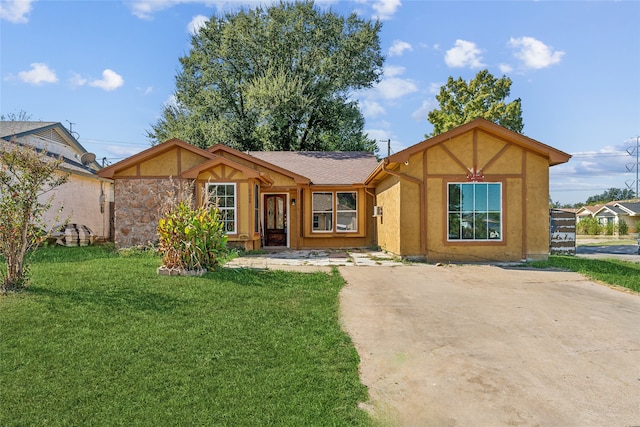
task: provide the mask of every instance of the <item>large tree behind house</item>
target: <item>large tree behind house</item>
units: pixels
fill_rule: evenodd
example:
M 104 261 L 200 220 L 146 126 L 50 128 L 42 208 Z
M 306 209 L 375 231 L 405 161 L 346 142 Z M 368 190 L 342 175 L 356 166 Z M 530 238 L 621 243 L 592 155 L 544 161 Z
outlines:
M 295 2 L 229 13 L 221 17 L 214 16 L 192 37 L 190 53 L 180 59 L 181 69 L 176 77 L 175 104 L 165 106 L 161 117 L 148 132 L 149 139 L 156 143 L 175 137 L 204 148 L 220 143 L 242 150 L 287 151 L 317 150 L 374 151 L 376 144 L 363 133 L 364 121 L 357 102 L 352 100 L 353 91 L 371 87 L 381 79 L 383 60 L 379 39 L 380 23 L 362 19 L 355 14 L 344 17 L 330 11 L 320 10 L 311 2 Z

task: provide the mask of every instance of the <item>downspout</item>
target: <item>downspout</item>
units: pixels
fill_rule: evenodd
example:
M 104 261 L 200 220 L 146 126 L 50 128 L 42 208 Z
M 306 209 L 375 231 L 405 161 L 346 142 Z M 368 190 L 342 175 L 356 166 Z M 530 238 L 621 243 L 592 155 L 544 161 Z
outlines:
M 427 246 L 425 236 L 426 225 L 425 223 L 426 219 L 425 215 L 424 208 L 426 201 L 426 195 L 424 189 L 424 182 L 419 179 L 402 173 L 387 169 L 388 159 L 385 159 L 382 166 L 383 171 L 389 174 L 416 184 L 419 186 L 420 196 L 420 231 L 421 251 L 426 257 L 427 253 Z

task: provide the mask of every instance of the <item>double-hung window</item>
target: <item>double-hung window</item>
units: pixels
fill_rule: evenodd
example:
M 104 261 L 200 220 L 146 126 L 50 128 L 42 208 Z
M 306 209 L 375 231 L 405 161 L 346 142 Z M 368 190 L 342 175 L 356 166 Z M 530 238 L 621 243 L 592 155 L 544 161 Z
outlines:
M 331 232 L 333 229 L 333 193 L 329 192 L 317 192 L 312 195 L 313 232 Z
M 448 241 L 487 241 L 502 240 L 502 183 L 493 183 L 473 182 L 469 183 L 448 183 Z
M 357 232 L 358 228 L 357 196 L 357 192 L 314 192 L 312 195 L 312 214 L 313 218 L 312 229 L 313 232 Z
M 237 229 L 237 214 L 236 210 L 237 206 L 236 191 L 236 184 L 232 183 L 218 183 L 214 184 L 209 184 L 209 196 L 211 201 L 217 205 L 220 214 L 220 218 L 224 225 L 224 228 L 227 234 L 235 234 Z
M 337 224 L 336 222 L 337 231 L 350 232 L 357 232 L 357 226 L 358 217 L 357 212 L 357 192 L 337 192 L 336 195 L 337 199 L 336 208 Z

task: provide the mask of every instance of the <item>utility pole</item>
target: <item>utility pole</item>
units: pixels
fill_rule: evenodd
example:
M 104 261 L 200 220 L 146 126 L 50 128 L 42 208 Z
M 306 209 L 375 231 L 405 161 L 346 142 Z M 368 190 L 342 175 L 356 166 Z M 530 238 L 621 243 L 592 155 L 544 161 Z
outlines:
M 636 159 L 635 163 L 630 163 L 626 165 L 627 171 L 632 172 L 635 170 L 636 175 L 635 180 L 629 180 L 625 182 L 629 189 L 633 189 L 635 183 L 635 197 L 640 199 L 640 194 L 639 189 L 640 185 L 640 136 L 636 137 L 636 142 L 635 146 L 628 147 L 626 150 L 631 157 L 635 155 Z
M 382 140 L 378 140 L 378 142 L 386 142 L 387 144 L 387 158 L 390 157 L 391 149 L 391 139 L 384 140 L 380 139 Z

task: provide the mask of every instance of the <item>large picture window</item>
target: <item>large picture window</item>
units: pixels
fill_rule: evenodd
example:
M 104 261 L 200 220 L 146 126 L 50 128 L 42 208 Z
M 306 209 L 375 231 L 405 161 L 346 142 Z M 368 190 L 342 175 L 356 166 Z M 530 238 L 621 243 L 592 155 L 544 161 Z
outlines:
M 448 183 L 448 240 L 453 241 L 461 240 L 466 241 L 483 241 L 502 240 L 502 183 Z
M 357 232 L 358 215 L 357 212 L 357 192 L 314 192 L 312 195 L 313 214 L 312 232 Z
M 236 185 L 233 183 L 219 183 L 215 184 L 209 184 L 209 196 L 212 202 L 217 205 L 220 213 L 220 218 L 224 225 L 225 230 L 227 234 L 235 234 L 237 229 L 237 214 L 236 209 L 237 205 L 236 200 Z

